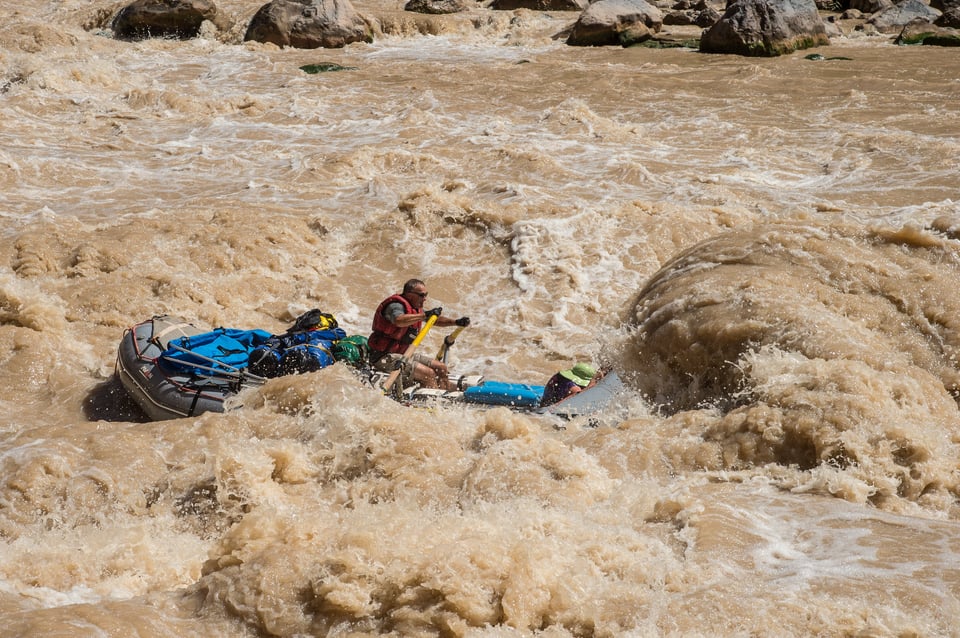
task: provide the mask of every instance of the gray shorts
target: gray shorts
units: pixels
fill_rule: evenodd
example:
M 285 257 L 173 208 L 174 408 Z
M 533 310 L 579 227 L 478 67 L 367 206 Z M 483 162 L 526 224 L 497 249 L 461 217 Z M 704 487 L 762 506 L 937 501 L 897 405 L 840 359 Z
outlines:
M 387 353 L 371 365 L 374 369 L 383 372 L 393 372 L 396 368 L 398 363 L 404 356 L 398 353 Z M 412 358 L 412 362 L 422 363 L 429 366 L 430 362 L 433 359 L 427 355 L 415 354 Z

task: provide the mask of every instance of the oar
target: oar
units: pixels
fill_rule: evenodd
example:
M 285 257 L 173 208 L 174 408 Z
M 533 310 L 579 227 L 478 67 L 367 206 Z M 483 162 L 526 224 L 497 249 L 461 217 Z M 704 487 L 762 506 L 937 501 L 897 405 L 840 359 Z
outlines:
M 436 359 L 441 361 L 446 362 L 448 352 L 461 332 L 464 330 L 465 326 L 461 326 L 456 328 L 453 332 L 446 336 L 443 341 L 440 348 L 437 353 Z
M 404 353 L 402 358 L 397 367 L 388 377 L 384 385 L 384 391 L 388 392 L 399 376 L 404 366 L 408 365 L 416 349 L 437 320 L 440 315 L 432 315 L 427 321 L 416 337 Z

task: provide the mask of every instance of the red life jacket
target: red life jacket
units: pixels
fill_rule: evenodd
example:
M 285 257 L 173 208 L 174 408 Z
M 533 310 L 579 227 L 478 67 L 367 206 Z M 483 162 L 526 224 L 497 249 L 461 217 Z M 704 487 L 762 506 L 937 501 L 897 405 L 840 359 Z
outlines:
M 368 340 L 368 344 L 371 351 L 394 353 L 404 353 L 408 345 L 413 341 L 420 330 L 422 322 L 418 322 L 406 327 L 399 327 L 387 320 L 384 316 L 383 312 L 388 305 L 395 302 L 403 303 L 404 309 L 404 314 L 413 314 L 417 312 L 405 297 L 399 294 L 386 298 L 377 308 L 373 320 L 373 331 Z

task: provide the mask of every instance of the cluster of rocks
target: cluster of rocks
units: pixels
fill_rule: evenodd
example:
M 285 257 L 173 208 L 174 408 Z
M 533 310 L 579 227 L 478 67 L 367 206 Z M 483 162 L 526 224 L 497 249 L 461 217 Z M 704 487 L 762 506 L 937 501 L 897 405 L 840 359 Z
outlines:
M 278 46 L 308 49 L 319 48 L 338 48 L 354 42 L 373 42 L 373 30 L 369 23 L 360 15 L 349 0 L 273 0 L 259 9 L 248 24 L 244 40 L 274 44 Z M 136 0 L 119 11 L 112 21 L 111 27 L 115 38 L 126 40 L 137 40 L 155 37 L 190 39 L 198 36 L 204 23 L 212 23 L 219 31 L 228 28 L 228 20 L 220 13 L 212 0 Z
M 712 4 L 716 0 L 532 0 L 489 0 L 488 10 L 579 11 L 577 21 L 563 33 L 569 46 L 633 45 L 665 42 L 657 37 L 664 25 L 689 25 L 703 28 L 698 45 L 701 52 L 771 57 L 810 47 L 828 45 L 832 36 L 842 35 L 836 22 L 851 19 L 866 33 L 895 34 L 897 43 L 960 46 L 960 0 L 876 0 L 729 0 L 725 7 Z M 305 49 L 341 47 L 352 42 L 372 42 L 374 32 L 369 22 L 357 12 L 349 0 L 273 0 L 256 11 L 247 28 L 243 39 Z M 183 39 L 197 37 L 205 23 L 223 31 L 227 26 L 212 0 L 136 0 L 116 14 L 111 25 L 116 38 L 130 40 L 159 37 Z M 409 0 L 404 10 L 422 13 L 447 14 L 468 11 L 476 0 Z M 821 12 L 835 13 L 824 21 Z

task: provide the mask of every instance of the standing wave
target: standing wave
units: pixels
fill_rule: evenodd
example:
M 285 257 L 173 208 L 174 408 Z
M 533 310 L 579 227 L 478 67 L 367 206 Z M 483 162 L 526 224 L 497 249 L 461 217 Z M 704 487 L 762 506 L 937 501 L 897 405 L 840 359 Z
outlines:
M 636 328 L 629 340 L 625 364 L 638 387 L 680 428 L 699 437 L 676 461 L 715 470 L 751 468 L 773 464 L 816 471 L 815 489 L 896 509 L 904 500 L 956 516 L 957 467 L 960 462 L 957 359 L 960 348 L 960 299 L 954 292 L 960 271 L 958 221 L 941 217 L 928 226 L 866 227 L 851 225 L 775 224 L 734 231 L 709 239 L 679 254 L 650 279 L 634 304 Z M 704 410 L 710 417 L 689 419 L 692 410 Z

